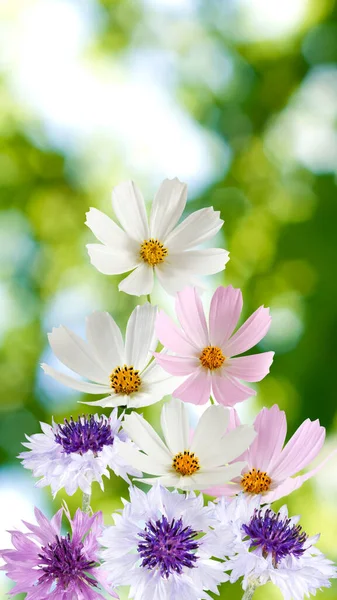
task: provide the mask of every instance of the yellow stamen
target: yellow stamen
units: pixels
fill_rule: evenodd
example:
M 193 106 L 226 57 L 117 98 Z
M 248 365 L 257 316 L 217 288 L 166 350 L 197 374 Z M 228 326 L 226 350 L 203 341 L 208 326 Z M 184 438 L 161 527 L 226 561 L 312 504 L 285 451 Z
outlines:
M 148 263 L 149 265 L 153 267 L 160 263 L 164 262 L 165 257 L 167 256 L 168 252 L 167 248 L 165 248 L 161 242 L 155 239 L 146 240 L 141 244 L 140 255 L 144 262 Z
M 184 451 L 179 453 L 174 456 L 172 465 L 176 472 L 184 476 L 193 474 L 200 469 L 199 461 L 195 454 L 188 451 Z
M 243 476 L 242 475 L 241 484 L 245 492 L 253 494 L 257 494 L 268 491 L 272 482 L 271 478 L 266 473 L 254 468 Z
M 206 346 L 203 350 L 199 358 L 202 365 L 203 366 L 211 370 L 214 370 L 220 368 L 224 362 L 226 358 L 223 354 L 221 348 L 214 346 Z
M 133 366 L 129 367 L 125 365 L 122 367 L 118 367 L 110 374 L 111 385 L 110 387 L 114 389 L 116 394 L 119 393 L 128 395 L 139 390 L 141 383 L 141 379 L 139 376 L 139 371 L 134 370 Z

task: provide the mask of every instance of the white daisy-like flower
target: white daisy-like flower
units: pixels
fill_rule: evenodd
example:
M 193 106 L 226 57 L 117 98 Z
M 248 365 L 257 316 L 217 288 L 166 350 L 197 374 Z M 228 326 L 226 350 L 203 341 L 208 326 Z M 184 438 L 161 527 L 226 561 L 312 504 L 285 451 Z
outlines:
M 121 448 L 121 454 L 128 463 L 144 472 L 154 476 L 150 478 L 144 478 L 140 481 L 151 485 L 158 481 L 164 486 L 179 488 L 185 490 L 203 490 L 210 486 L 210 482 L 227 482 L 233 477 L 233 473 L 239 474 L 244 463 L 240 462 L 230 465 L 228 463 L 240 456 L 253 440 L 256 434 L 252 426 L 242 426 L 225 434 L 229 418 L 229 410 L 221 406 L 210 406 L 202 415 L 192 436 L 190 432 L 187 407 L 183 402 L 177 399 L 173 399 L 164 405 L 161 414 L 161 426 L 165 441 L 165 444 L 148 422 L 140 414 L 133 413 L 125 416 L 123 426 L 125 430 L 141 451 L 131 446 Z
M 218 556 L 218 547 L 226 548 L 226 554 L 231 555 L 233 544 L 233 535 L 229 529 L 220 543 L 212 528 L 215 524 L 213 512 L 203 505 L 203 498 L 201 493 L 197 498 L 193 492 L 187 496 L 167 490 L 156 485 L 147 494 L 136 488 L 130 488 L 130 502 L 125 502 L 122 514 L 113 514 L 115 525 L 105 529 L 99 542 L 106 548 L 100 553 L 104 561 L 102 567 L 108 574 L 107 579 L 117 586 L 130 586 L 129 597 L 138 600 L 158 599 L 163 600 L 192 600 L 211 599 L 207 591 L 218 594 L 218 584 L 228 580 L 223 563 L 212 558 Z
M 288 517 L 288 509 L 284 505 L 277 514 L 267 505 L 261 506 L 261 496 L 249 497 L 242 494 L 230 501 L 223 498 L 214 506 L 215 515 L 218 521 L 216 533 L 219 537 L 230 528 L 236 537 L 235 550 L 235 556 L 229 559 L 225 565 L 226 571 L 231 571 L 230 580 L 233 583 L 243 576 L 242 586 L 244 590 L 257 587 L 271 582 L 280 588 L 285 600 L 302 600 L 323 587 L 330 587 L 330 578 L 337 578 L 337 570 L 333 562 L 327 559 L 314 545 L 319 540 L 319 535 L 308 537 L 299 524 L 299 516 Z
M 163 181 L 154 199 L 149 220 L 147 216 L 144 200 L 141 193 L 132 181 L 123 182 L 114 188 L 112 196 L 112 207 L 121 227 L 99 210 L 92 207 L 86 215 L 86 224 L 102 244 L 88 244 L 87 248 L 92 263 L 102 274 L 113 275 L 133 271 L 119 285 L 119 290 L 137 296 L 152 293 L 155 272 L 160 283 L 168 293 L 173 294 L 187 285 L 199 285 L 198 276 L 210 275 L 222 271 L 229 258 L 229 252 L 220 248 L 211 248 L 195 249 L 201 244 L 212 239 L 223 225 L 219 212 L 210 207 L 201 209 L 191 214 L 177 226 L 186 205 L 187 186 L 176 178 Z
M 42 477 L 37 483 L 38 488 L 50 485 L 54 497 L 60 489 L 65 488 L 68 495 L 72 495 L 79 487 L 85 494 L 90 494 L 91 485 L 96 480 L 104 490 L 103 476 L 110 477 L 109 469 L 130 483 L 128 475 L 141 475 L 140 471 L 128 465 L 121 456 L 119 451 L 122 446 L 133 445 L 122 427 L 122 423 L 118 416 L 118 410 L 116 407 L 109 417 L 94 415 L 78 417 L 77 421 L 64 419 L 64 424 L 51 424 L 41 423 L 42 433 L 26 436 L 28 442 L 22 444 L 29 449 L 18 456 L 25 468 L 32 470 L 34 477 Z
M 50 345 L 56 357 L 67 367 L 79 375 L 92 381 L 84 381 L 60 372 L 45 363 L 41 365 L 47 375 L 74 389 L 91 394 L 107 394 L 107 397 L 94 402 L 85 403 L 104 407 L 125 406 L 136 408 L 153 404 L 172 392 L 176 384 L 176 380 L 161 368 L 153 359 L 153 352 L 157 346 L 157 339 L 154 328 L 158 308 L 146 303 L 134 309 L 129 319 L 126 330 L 125 345 L 120 329 L 108 312 L 95 312 L 86 318 L 86 341 L 63 326 L 54 329 L 48 336 Z

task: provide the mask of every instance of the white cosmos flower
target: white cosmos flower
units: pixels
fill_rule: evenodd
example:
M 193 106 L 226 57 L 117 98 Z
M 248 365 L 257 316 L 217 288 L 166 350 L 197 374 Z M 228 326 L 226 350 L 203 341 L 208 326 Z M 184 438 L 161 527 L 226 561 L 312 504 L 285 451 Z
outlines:
M 220 229 L 223 223 L 219 212 L 210 207 L 201 209 L 191 214 L 177 226 L 186 205 L 187 186 L 176 178 L 163 181 L 153 201 L 150 218 L 148 222 L 144 200 L 141 193 L 132 181 L 123 182 L 114 188 L 112 196 L 112 207 L 121 227 L 99 210 L 91 208 L 87 215 L 86 224 L 102 244 L 88 244 L 87 248 L 92 263 L 102 274 L 113 275 L 133 271 L 119 285 L 119 290 L 135 296 L 150 294 L 153 288 L 155 270 L 160 283 L 168 293 L 173 294 L 188 285 L 199 285 L 198 276 L 210 275 L 223 270 L 229 258 L 228 251 L 218 248 L 195 249 L 197 246 L 212 239 Z
M 162 486 L 179 488 L 185 490 L 201 490 L 206 488 L 212 483 L 230 481 L 234 472 L 238 475 L 244 463 L 227 464 L 240 455 L 250 445 L 256 434 L 252 426 L 244 426 L 225 434 L 229 418 L 229 410 L 221 406 L 211 406 L 202 414 L 191 440 L 186 404 L 177 399 L 173 399 L 165 404 L 161 413 L 161 426 L 165 440 L 165 444 L 148 422 L 140 414 L 133 413 L 124 417 L 123 427 L 142 452 L 133 447 L 125 446 L 120 450 L 122 456 L 128 463 L 144 472 L 156 476 L 151 478 L 144 478 L 140 480 L 151 485 L 158 481 Z
M 133 475 L 142 475 L 139 471 L 127 465 L 119 452 L 120 447 L 132 444 L 127 435 L 122 428 L 122 423 L 118 416 L 116 407 L 108 417 L 95 415 L 89 417 L 81 416 L 75 421 L 65 419 L 63 424 L 51 424 L 41 423 L 42 433 L 26 436 L 28 441 L 22 445 L 29 449 L 19 455 L 24 467 L 32 470 L 34 477 L 41 477 L 37 484 L 38 488 L 50 485 L 54 497 L 60 489 L 65 488 L 68 495 L 72 495 L 79 488 L 85 493 L 90 494 L 91 484 L 96 480 L 104 490 L 103 476 L 110 477 L 109 469 L 129 482 L 128 474 Z
M 288 517 L 288 510 L 285 505 L 276 513 L 267 505 L 261 506 L 261 496 L 247 497 L 244 493 L 231 500 L 221 498 L 214 507 L 215 515 L 218 521 L 215 530 L 218 540 L 229 528 L 236 537 L 234 555 L 224 565 L 225 570 L 230 572 L 230 582 L 233 583 L 242 577 L 242 589 L 258 587 L 270 582 L 279 587 L 285 600 L 303 600 L 311 595 L 316 595 L 316 591 L 323 587 L 330 587 L 330 578 L 337 578 L 337 570 L 334 564 L 323 555 L 314 545 L 319 540 L 319 535 L 308 537 L 299 524 L 299 516 Z M 227 551 L 224 544 L 223 556 Z
M 158 344 L 154 329 L 157 309 L 149 304 L 149 302 L 135 308 L 129 319 L 126 330 L 125 345 L 120 330 L 113 318 L 107 312 L 95 312 L 86 318 L 86 332 L 87 342 L 63 326 L 53 329 L 49 336 L 50 345 L 56 357 L 73 372 L 92 381 L 82 381 L 59 371 L 46 364 L 42 364 L 45 373 L 71 388 L 90 394 L 107 394 L 108 396 L 95 402 L 85 402 L 89 404 L 110 407 L 122 405 L 134 408 L 153 404 L 172 392 L 176 384 L 173 377 L 164 371 L 153 359 L 152 354 Z

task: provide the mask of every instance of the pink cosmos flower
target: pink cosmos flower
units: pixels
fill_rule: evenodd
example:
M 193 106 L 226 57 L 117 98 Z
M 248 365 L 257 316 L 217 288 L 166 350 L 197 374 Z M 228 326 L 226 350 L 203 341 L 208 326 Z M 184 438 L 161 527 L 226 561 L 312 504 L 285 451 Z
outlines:
M 286 413 L 275 404 L 271 409 L 263 408 L 255 419 L 254 425 L 257 435 L 250 447 L 239 457 L 235 461 L 245 461 L 247 465 L 242 471 L 241 476 L 234 479 L 229 484 L 213 487 L 207 490 L 211 496 L 232 496 L 244 491 L 250 495 L 261 494 L 264 502 L 271 503 L 289 494 L 300 487 L 306 481 L 315 475 L 337 451 L 335 450 L 317 466 L 302 475 L 295 475 L 310 464 L 316 458 L 324 443 L 326 431 L 320 424 L 318 420 L 313 421 L 306 419 L 297 430 L 285 446 L 284 445 L 287 430 Z M 235 409 L 231 409 L 230 430 L 242 425 Z
M 268 372 L 275 352 L 268 352 L 240 357 L 236 356 L 250 349 L 262 339 L 268 331 L 271 321 L 268 309 L 262 306 L 256 310 L 242 326 L 233 334 L 241 313 L 243 300 L 241 290 L 230 286 L 217 288 L 211 301 L 209 319 L 209 324 L 207 324 L 201 300 L 195 288 L 187 287 L 176 295 L 176 312 L 181 328 L 176 325 L 163 311 L 159 312 L 156 322 L 156 332 L 161 343 L 175 354 L 155 354 L 157 362 L 168 372 L 173 375 L 186 376 L 182 384 L 173 392 L 173 396 L 190 403 L 203 404 L 207 402 L 211 394 L 219 404 L 231 406 L 257 393 L 239 381 L 256 382 L 264 378 Z
M 26 600 L 94 600 L 104 600 L 104 596 L 99 593 L 100 587 L 109 592 L 111 596 L 118 598 L 117 594 L 106 584 L 106 576 L 98 566 L 98 556 L 99 544 L 96 538 L 102 533 L 103 527 L 102 513 L 96 513 L 90 516 L 78 509 L 72 521 L 67 509 L 61 508 L 50 521 L 36 508 L 35 513 L 37 525 L 24 522 L 29 532 L 12 531 L 12 543 L 15 548 L 0 551 L 0 557 L 5 561 L 5 565 L 1 567 L 16 584 L 9 593 L 12 597 L 20 593 L 26 593 Z M 69 519 L 72 535 L 61 536 L 61 526 L 62 516 L 64 511 Z

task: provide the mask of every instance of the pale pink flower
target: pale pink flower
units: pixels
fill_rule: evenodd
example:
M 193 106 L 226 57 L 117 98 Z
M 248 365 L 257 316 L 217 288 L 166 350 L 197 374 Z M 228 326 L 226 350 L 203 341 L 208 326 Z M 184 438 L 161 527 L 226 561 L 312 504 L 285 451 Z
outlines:
M 284 447 L 287 429 L 287 425 L 285 412 L 280 410 L 275 404 L 271 409 L 263 408 L 255 419 L 254 425 L 257 435 L 250 447 L 239 457 L 235 461 L 244 461 L 247 465 L 242 471 L 241 476 L 233 479 L 231 483 L 210 488 L 206 492 L 213 496 L 232 496 L 245 491 L 248 495 L 260 494 L 264 502 L 271 503 L 287 495 L 301 487 L 303 483 L 315 475 L 336 452 L 337 448 L 317 466 L 302 475 L 295 475 L 305 468 L 316 458 L 323 446 L 326 433 L 325 428 L 320 425 L 319 420 L 312 421 L 308 418 L 303 422 Z M 232 408 L 229 430 L 241 425 L 240 420 L 235 410 Z
M 236 356 L 250 349 L 262 339 L 268 331 L 271 321 L 268 308 L 259 307 L 233 335 L 242 310 L 242 294 L 240 289 L 235 289 L 231 286 L 225 287 L 217 287 L 211 301 L 209 319 L 209 324 L 207 324 L 202 302 L 195 288 L 187 287 L 176 295 L 176 312 L 181 329 L 161 310 L 156 319 L 156 330 L 159 340 L 168 350 L 176 354 L 155 354 L 157 362 L 168 372 L 173 375 L 186 376 L 182 384 L 173 392 L 173 396 L 195 404 L 205 404 L 212 395 L 218 403 L 228 406 L 233 405 L 255 395 L 256 391 L 244 385 L 240 380 L 251 382 L 258 382 L 267 375 L 275 352 L 267 352 L 240 357 Z

